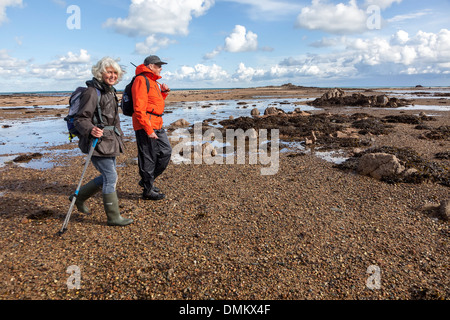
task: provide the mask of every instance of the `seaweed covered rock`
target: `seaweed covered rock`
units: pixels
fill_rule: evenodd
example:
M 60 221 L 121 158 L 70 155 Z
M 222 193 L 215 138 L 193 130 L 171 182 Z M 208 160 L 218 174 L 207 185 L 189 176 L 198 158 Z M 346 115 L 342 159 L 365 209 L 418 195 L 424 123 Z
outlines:
M 408 148 L 385 147 L 372 148 L 357 154 L 356 154 L 342 163 L 335 166 L 338 168 L 347 171 L 347 170 L 361 173 L 370 172 L 369 167 L 364 170 L 362 168 L 369 165 L 363 163 L 372 156 L 365 156 L 373 154 L 386 154 L 395 156 L 400 166 L 396 167 L 395 162 L 392 157 L 392 166 L 394 168 L 389 175 L 389 171 L 382 172 L 381 170 L 375 172 L 374 176 L 380 180 L 389 183 L 418 183 L 429 182 L 441 184 L 450 188 L 450 171 L 444 166 L 436 162 L 425 160 L 413 150 Z M 396 168 L 397 173 L 393 174 Z
M 21 155 L 14 158 L 13 162 L 19 163 L 28 162 L 34 159 L 41 158 L 43 155 L 40 153 L 28 153 L 30 154 Z
M 384 135 L 389 133 L 389 129 L 391 129 L 394 127 L 392 125 L 388 125 L 384 123 L 379 119 L 375 118 L 365 118 L 367 119 L 363 119 L 357 120 L 352 123 L 352 127 L 360 130 L 357 132 L 362 135 L 372 134 L 375 135 Z
M 342 89 L 334 89 L 327 92 L 320 97 L 311 102 L 308 102 L 309 105 L 319 107 L 345 106 L 356 107 L 373 107 L 392 108 L 396 108 L 408 105 L 410 103 L 406 99 L 390 98 L 385 95 L 374 95 L 370 96 L 359 93 L 355 93 L 351 95 L 346 95 Z
M 440 127 L 432 129 L 429 131 L 423 134 L 419 137 L 420 139 L 439 140 L 450 140 L 450 126 L 440 126 Z

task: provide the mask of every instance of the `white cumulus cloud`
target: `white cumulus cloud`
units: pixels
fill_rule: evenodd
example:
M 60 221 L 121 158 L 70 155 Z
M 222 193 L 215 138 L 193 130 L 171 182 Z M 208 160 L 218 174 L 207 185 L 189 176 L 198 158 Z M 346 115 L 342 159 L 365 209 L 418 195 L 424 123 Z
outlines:
M 105 27 L 113 28 L 120 33 L 132 36 L 148 36 L 156 33 L 161 34 L 178 35 L 176 34 L 187 35 L 189 32 L 188 28 L 193 17 L 198 17 L 206 13 L 214 4 L 214 0 L 132 0 L 129 9 L 128 17 L 124 18 L 110 18 L 104 24 Z
M 340 3 L 337 5 L 319 0 L 313 0 L 311 6 L 303 8 L 297 18 L 296 27 L 309 29 L 310 30 L 320 30 L 332 33 L 342 34 L 351 33 L 359 33 L 367 30 L 367 16 L 366 11 L 358 7 L 356 0 L 350 0 L 348 4 Z
M 92 77 L 91 70 L 92 64 L 91 57 L 86 50 L 80 49 L 79 54 L 70 52 L 48 63 L 42 64 L 31 64 L 28 66 L 30 75 L 37 78 L 66 80 L 81 79 L 87 80 Z
M 336 34 L 349 34 L 362 33 L 371 30 L 381 28 L 381 24 L 382 20 L 381 11 L 387 9 L 395 3 L 401 3 L 403 0 L 366 0 L 360 7 L 356 0 L 349 0 L 348 3 L 340 3 L 336 4 L 325 0 L 312 0 L 311 5 L 303 7 L 297 18 L 296 27 L 312 30 L 318 30 Z
M 264 78 L 266 75 L 266 71 L 262 69 L 257 69 L 249 67 L 246 67 L 244 63 L 241 62 L 238 67 L 238 68 L 233 76 L 235 80 L 242 81 L 248 81 L 248 82 Z
M 233 81 L 250 83 L 271 81 L 286 82 L 316 79 L 334 79 L 338 80 L 349 78 L 384 76 L 392 74 L 419 75 L 445 75 L 450 74 L 450 30 L 443 29 L 437 33 L 429 33 L 420 31 L 414 35 L 410 35 L 405 30 L 400 30 L 389 38 L 376 37 L 369 39 L 342 37 L 333 41 L 325 41 L 331 45 L 335 44 L 338 50 L 325 54 L 312 54 L 296 57 L 289 57 L 275 65 L 259 68 L 247 67 L 244 63 L 240 63 L 236 71 L 233 75 Z
M 219 46 L 213 51 L 205 55 L 204 59 L 212 59 L 222 51 L 226 51 L 232 53 L 258 51 L 258 36 L 251 31 L 247 31 L 246 27 L 240 25 L 236 25 L 232 33 L 227 37 L 226 37 L 224 46 Z
M 0 49 L 0 75 L 3 77 L 7 78 L 15 76 L 21 76 L 25 74 L 26 74 L 26 67 L 28 64 L 28 62 L 12 57 L 11 57 L 6 49 Z
M 6 8 L 8 7 L 17 6 L 21 6 L 23 5 L 22 0 L 0 0 L 0 25 L 9 20 L 8 19 L 6 13 Z
M 231 52 L 237 52 L 256 51 L 258 48 L 258 43 L 257 39 L 259 37 L 254 33 L 250 31 L 247 31 L 245 27 L 240 25 L 236 25 L 234 30 L 225 40 L 225 45 L 224 50 Z
M 167 47 L 171 44 L 176 42 L 166 37 L 160 37 L 154 34 L 147 37 L 144 42 L 141 42 L 137 43 L 135 49 L 136 53 L 144 55 L 149 55 L 156 52 L 161 49 Z
M 417 70 L 421 69 L 425 70 L 429 66 L 444 63 L 450 61 L 450 30 L 443 29 L 438 33 L 428 33 L 420 31 L 414 36 L 411 37 L 407 32 L 401 30 L 391 37 L 390 41 L 386 39 L 376 38 L 364 40 L 360 39 L 349 39 L 347 43 L 347 49 L 359 54 L 362 58 L 362 62 L 369 65 L 379 65 L 385 63 L 393 63 L 405 66 L 409 66 L 414 64 Z M 434 70 L 438 68 L 431 68 Z
M 198 64 L 193 67 L 187 66 L 180 67 L 180 69 L 174 72 L 164 72 L 164 78 L 168 81 L 176 81 L 199 82 L 201 81 L 215 83 L 222 82 L 226 82 L 229 78 L 228 73 L 221 67 L 215 64 L 209 66 L 202 64 Z

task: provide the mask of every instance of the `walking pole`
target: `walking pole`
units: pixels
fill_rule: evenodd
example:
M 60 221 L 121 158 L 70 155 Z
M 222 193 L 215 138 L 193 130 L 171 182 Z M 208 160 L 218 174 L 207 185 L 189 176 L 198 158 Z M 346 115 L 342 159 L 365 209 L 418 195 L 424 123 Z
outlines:
M 98 138 L 94 139 L 94 140 L 87 157 L 84 169 L 80 180 L 72 200 L 67 214 L 66 215 L 63 225 L 61 229 L 57 234 L 61 236 L 66 230 L 67 232 L 67 226 L 77 197 L 82 184 L 82 181 L 89 164 L 91 158 L 99 139 Z

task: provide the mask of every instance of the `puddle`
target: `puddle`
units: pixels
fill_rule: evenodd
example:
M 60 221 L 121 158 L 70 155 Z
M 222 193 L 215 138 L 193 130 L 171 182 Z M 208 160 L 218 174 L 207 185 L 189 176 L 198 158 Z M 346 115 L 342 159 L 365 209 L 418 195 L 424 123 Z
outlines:
M 384 92 L 389 96 L 405 99 L 418 99 L 416 100 L 425 99 L 433 99 L 446 100 L 450 99 L 450 88 L 434 89 L 430 89 L 418 88 L 414 90 L 389 90 Z
M 309 151 L 317 157 L 332 163 L 337 164 L 341 164 L 350 158 L 344 154 L 343 155 L 342 151 L 337 150 L 339 151 L 321 152 L 317 151 L 313 152 Z
M 432 89 L 420 88 L 415 88 L 417 89 L 404 90 L 398 89 L 400 90 L 392 90 L 382 91 L 388 94 L 397 94 L 401 95 L 410 94 L 415 96 L 416 95 L 425 95 L 433 97 L 433 96 L 438 97 L 441 95 L 450 94 L 450 88 L 439 88 L 441 89 L 436 88 Z
M 371 108 L 371 110 L 395 110 L 414 111 L 430 111 L 443 112 L 450 111 L 450 106 L 429 105 L 419 105 L 415 104 L 417 105 L 413 105 L 395 108 Z M 348 110 L 356 109 L 355 108 L 355 107 L 344 107 Z
M 0 109 L 7 110 L 14 110 L 31 109 L 36 110 L 55 109 L 64 109 L 68 108 L 68 105 L 45 105 L 41 106 L 4 106 L 0 107 Z
M 65 121 L 61 118 L 45 118 L 45 120 L 37 118 L 33 119 L 6 121 L 0 121 L 0 155 L 11 154 L 38 152 L 45 148 L 64 144 L 68 142 L 67 127 Z
M 4 167 L 8 164 L 11 164 L 15 166 L 40 170 L 50 169 L 55 167 L 58 158 L 62 156 L 67 157 L 67 156 L 72 157 L 83 155 L 83 153 L 77 148 L 73 149 L 65 150 L 53 150 L 49 153 L 43 153 L 42 157 L 36 158 L 26 162 L 12 162 L 19 155 L 0 155 L 0 168 Z M 66 163 L 69 165 L 69 162 Z
M 29 168 L 39 170 L 49 169 L 53 167 L 54 166 L 51 162 L 52 158 L 46 157 L 41 157 L 37 159 L 32 159 L 31 161 L 27 162 L 13 162 L 13 161 L 17 156 L 18 155 L 14 155 L 12 156 L 1 156 L 0 159 L 0 168 L 5 167 L 8 163 L 12 163 L 16 166 Z
M 345 152 L 341 150 L 331 151 L 318 151 L 309 149 L 305 147 L 303 142 L 294 142 L 280 141 L 280 145 L 284 147 L 279 151 L 282 153 L 288 153 L 295 152 L 300 153 L 311 154 L 317 157 L 326 161 L 331 162 L 335 164 L 340 164 L 344 162 L 350 158 Z
M 416 105 L 412 106 L 409 106 L 396 108 L 396 110 L 417 110 L 436 111 L 450 111 L 450 106 L 445 106 L 427 105 Z
M 216 123 L 229 118 L 231 116 L 235 118 L 242 117 L 251 117 L 251 110 L 257 108 L 260 114 L 264 114 L 265 109 L 269 107 L 275 107 L 283 110 L 286 112 L 293 112 L 297 107 L 304 111 L 321 110 L 307 105 L 302 105 L 309 99 L 275 99 L 253 100 L 234 100 L 212 101 L 189 102 L 175 103 L 167 105 L 164 117 L 164 123 L 168 125 L 182 118 L 191 124 L 208 119 L 214 119 L 211 123 L 212 127 Z

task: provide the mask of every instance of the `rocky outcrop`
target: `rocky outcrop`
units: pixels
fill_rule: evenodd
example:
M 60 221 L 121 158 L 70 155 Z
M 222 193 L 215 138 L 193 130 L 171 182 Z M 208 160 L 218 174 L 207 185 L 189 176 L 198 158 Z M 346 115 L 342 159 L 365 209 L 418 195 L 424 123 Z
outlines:
M 370 176 L 380 181 L 383 177 L 387 177 L 394 176 L 400 174 L 405 171 L 405 167 L 399 161 L 396 156 L 390 154 L 384 153 L 372 153 L 363 155 L 361 158 L 357 170 L 359 174 Z
M 434 182 L 449 187 L 450 185 L 450 172 L 444 165 L 423 158 L 418 154 L 409 148 L 400 148 L 384 146 L 382 147 L 371 148 L 355 154 L 341 164 L 335 166 L 343 170 L 348 170 L 372 177 L 388 183 L 409 183 L 418 184 L 424 182 Z
M 436 205 L 430 204 L 423 206 L 420 210 L 427 215 L 432 218 L 438 219 L 444 221 L 450 221 L 450 199 L 446 199 L 446 200 L 441 201 L 440 205 Z
M 450 199 L 449 199 L 441 202 L 441 205 L 439 207 L 439 214 L 438 214 L 441 219 L 445 221 L 449 221 L 450 219 Z
M 266 109 L 264 113 L 264 115 L 272 115 L 285 114 L 285 112 L 281 109 L 274 107 L 270 107 L 266 108 Z
M 293 114 L 301 116 L 311 116 L 312 114 L 312 113 L 305 111 L 301 110 L 300 108 L 296 108 L 293 112 Z
M 190 123 L 184 119 L 180 119 L 176 121 L 172 123 L 171 122 L 171 126 L 176 127 L 185 127 L 190 125 Z
M 255 108 L 251 110 L 251 115 L 254 116 L 258 116 L 260 115 L 260 111 L 256 108 Z
M 408 105 L 410 102 L 404 99 L 390 98 L 385 95 L 374 95 L 370 96 L 359 93 L 355 93 L 351 95 L 347 95 L 342 89 L 334 89 L 327 92 L 321 97 L 311 102 L 308 102 L 309 105 L 319 107 L 345 106 L 356 107 L 369 107 L 392 108 L 396 108 Z

